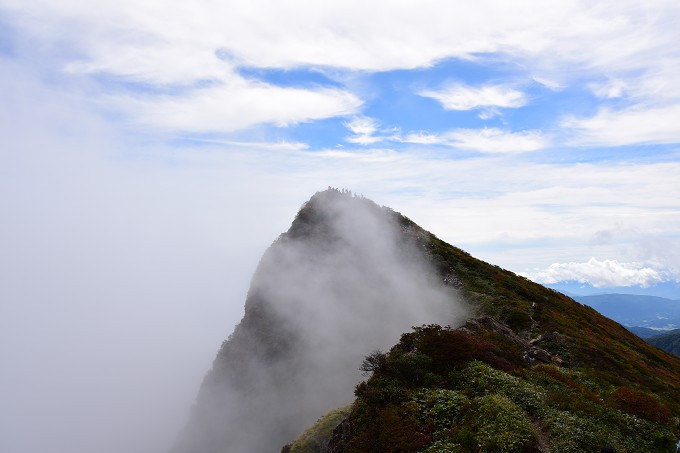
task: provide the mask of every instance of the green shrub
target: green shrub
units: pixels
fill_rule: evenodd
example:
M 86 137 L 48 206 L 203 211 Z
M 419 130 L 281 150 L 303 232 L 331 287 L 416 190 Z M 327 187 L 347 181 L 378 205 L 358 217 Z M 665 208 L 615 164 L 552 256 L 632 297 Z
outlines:
M 468 402 L 468 398 L 461 393 L 453 390 L 443 389 L 436 389 L 432 390 L 422 390 L 418 392 L 413 396 L 413 400 L 417 405 L 417 409 L 423 422 L 433 425 L 436 430 L 446 430 L 450 429 L 452 425 L 460 414 L 463 408 Z
M 430 368 L 432 360 L 429 356 L 419 353 L 412 353 L 402 354 L 390 361 L 389 366 L 400 379 L 402 381 L 408 385 L 414 386 L 423 384 Z
M 480 397 L 473 401 L 473 405 L 475 412 L 475 419 L 472 424 L 474 428 L 476 441 L 479 447 L 479 451 L 490 452 L 524 452 L 533 451 L 536 440 L 532 424 L 526 413 L 519 407 L 504 395 L 494 394 Z
M 499 393 L 507 397 L 520 407 L 532 414 L 537 412 L 544 404 L 546 393 L 543 389 L 536 385 L 502 371 L 495 369 L 484 363 L 477 361 L 472 361 L 467 368 L 458 373 L 457 377 L 470 396 L 479 396 L 491 393 Z
M 588 414 L 592 415 L 598 412 L 598 408 L 593 403 L 570 390 L 566 388 L 550 390 L 547 395 L 546 402 L 547 405 L 560 410 L 564 410 L 575 413 Z
M 547 418 L 550 431 L 550 441 L 553 453 L 580 453 L 590 451 L 594 451 L 606 442 L 611 442 L 605 434 L 606 429 L 596 420 L 577 416 L 567 411 L 558 410 L 550 408 L 547 412 Z
M 419 424 L 415 413 L 406 407 L 390 406 L 383 409 L 378 413 L 374 423 L 366 429 L 359 433 L 351 440 L 350 451 L 383 453 L 398 452 L 412 452 L 421 451 L 430 445 L 432 441 L 431 435 Z
M 387 361 L 387 355 L 379 350 L 375 350 L 365 357 L 359 369 L 366 376 L 385 368 Z
M 322 450 L 328 443 L 332 436 L 333 431 L 338 424 L 346 417 L 350 410 L 350 406 L 333 410 L 322 417 L 311 427 L 306 430 L 302 435 L 291 444 L 290 453 L 316 453 Z
M 456 453 L 465 451 L 461 444 L 448 440 L 435 440 L 423 453 Z
M 532 319 L 526 310 L 518 309 L 513 309 L 507 314 L 506 319 L 506 324 L 510 327 L 516 332 L 524 331 L 529 329 L 532 323 Z
M 614 392 L 612 399 L 614 406 L 623 411 L 640 417 L 655 423 L 668 424 L 672 417 L 671 411 L 653 398 L 644 393 L 628 387 L 621 387 Z
M 381 406 L 393 403 L 401 402 L 405 396 L 405 391 L 397 380 L 393 378 L 378 376 L 374 376 L 367 382 L 362 382 L 355 387 L 355 396 L 364 399 L 370 405 L 377 405 Z

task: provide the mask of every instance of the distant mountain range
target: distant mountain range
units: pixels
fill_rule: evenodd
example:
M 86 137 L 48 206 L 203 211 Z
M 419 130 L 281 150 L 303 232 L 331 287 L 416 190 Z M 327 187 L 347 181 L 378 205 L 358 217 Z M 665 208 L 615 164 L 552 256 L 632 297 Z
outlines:
M 680 300 L 673 300 L 656 296 L 627 294 L 601 294 L 597 295 L 582 296 L 570 295 L 576 300 L 595 309 L 600 313 L 624 325 L 630 331 L 654 345 L 668 352 L 680 356 Z
M 648 287 L 636 286 L 616 287 L 598 288 L 586 283 L 575 281 L 567 281 L 543 285 L 573 297 L 612 294 L 625 294 L 660 297 L 675 300 L 680 300 L 680 282 L 664 282 Z
M 625 294 L 603 294 L 601 295 L 579 296 L 571 296 L 576 300 L 595 309 L 600 313 L 628 327 L 644 327 L 654 330 L 669 330 L 680 328 L 680 300 L 673 300 L 656 296 Z
M 666 330 L 657 330 L 645 327 L 627 327 L 627 329 L 641 338 L 646 339 L 660 334 L 660 332 L 669 332 Z

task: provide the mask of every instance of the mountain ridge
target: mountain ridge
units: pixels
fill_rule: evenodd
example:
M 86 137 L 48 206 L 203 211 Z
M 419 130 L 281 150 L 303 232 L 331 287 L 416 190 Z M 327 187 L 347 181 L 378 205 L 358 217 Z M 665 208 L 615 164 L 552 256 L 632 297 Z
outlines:
M 585 282 L 572 280 L 555 283 L 545 283 L 544 286 L 557 290 L 573 298 L 584 296 L 602 295 L 611 294 L 624 294 L 660 297 L 673 300 L 680 300 L 680 282 L 672 281 L 666 281 L 655 284 L 651 286 L 642 286 L 638 285 L 614 287 L 597 287 Z
M 269 451 L 289 442 L 326 411 L 351 403 L 347 413 L 332 431 L 324 417 L 325 436 L 309 431 L 289 447 L 292 451 L 473 451 L 471 445 L 487 441 L 483 434 L 491 425 L 497 432 L 523 432 L 515 446 L 503 451 L 573 451 L 607 439 L 623 451 L 669 451 L 673 436 L 678 434 L 680 360 L 644 342 L 619 324 L 568 297 L 478 259 L 436 237 L 397 212 L 342 191 L 330 190 L 315 194 L 300 210 L 290 228 L 265 252 L 249 290 L 244 318 L 221 348 L 201 387 L 194 412 L 173 453 L 209 453 L 221 451 Z M 534 388 L 542 396 L 529 404 L 502 386 L 464 387 L 472 377 L 490 382 L 511 382 L 520 389 Z M 578 427 L 596 413 L 615 412 L 614 421 L 602 425 L 610 435 L 579 434 Z M 353 404 L 350 390 L 360 379 L 356 372 L 371 350 L 375 350 L 368 380 L 356 385 Z M 494 426 L 494 406 L 503 407 L 516 416 L 515 425 Z M 630 445 L 627 424 L 634 418 L 644 439 Z M 311 361 L 304 356 L 315 348 L 325 353 Z M 379 338 L 365 333 L 393 326 Z M 664 415 L 663 419 L 650 420 L 650 408 Z M 415 414 L 428 414 L 440 407 L 438 417 L 423 418 Z M 344 310 L 335 310 L 321 303 L 341 304 Z M 323 404 L 312 403 L 305 398 L 322 398 Z M 305 301 L 312 286 L 312 303 Z M 322 330 L 308 328 L 317 322 Z M 349 390 L 336 391 L 349 383 Z M 508 443 L 518 440 L 508 434 Z

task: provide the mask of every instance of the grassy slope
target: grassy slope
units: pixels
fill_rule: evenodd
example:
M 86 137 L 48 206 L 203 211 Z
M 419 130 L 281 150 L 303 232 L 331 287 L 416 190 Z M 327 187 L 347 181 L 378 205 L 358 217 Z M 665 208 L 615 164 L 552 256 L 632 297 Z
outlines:
M 612 382 L 644 387 L 660 396 L 680 416 L 680 359 L 650 345 L 614 321 L 601 315 L 591 308 L 574 301 L 568 297 L 504 270 L 476 259 L 465 252 L 430 236 L 432 255 L 442 274 L 451 269 L 461 281 L 467 297 L 476 303 L 480 314 L 490 315 L 507 324 L 517 332 L 534 338 L 556 332 L 563 336 L 563 341 L 545 342 L 544 348 L 562 359 L 562 365 L 571 368 L 580 368 L 607 373 Z M 533 328 L 525 329 L 529 323 L 526 317 L 531 317 L 536 324 Z M 538 305 L 536 310 L 530 309 L 534 302 Z
M 477 259 L 435 237 L 395 212 L 405 234 L 417 240 L 444 280 L 460 288 L 464 296 L 476 309 L 478 321 L 458 330 L 431 326 L 418 328 L 402 337 L 402 341 L 379 359 L 370 379 L 356 387 L 357 399 L 348 418 L 336 431 L 328 451 L 443 451 L 551 451 L 556 452 L 597 451 L 607 441 L 619 452 L 672 451 L 673 436 L 677 435 L 680 412 L 680 359 L 651 346 L 615 322 L 561 294 Z M 536 362 L 531 366 L 522 359 L 522 352 L 534 348 L 547 363 Z

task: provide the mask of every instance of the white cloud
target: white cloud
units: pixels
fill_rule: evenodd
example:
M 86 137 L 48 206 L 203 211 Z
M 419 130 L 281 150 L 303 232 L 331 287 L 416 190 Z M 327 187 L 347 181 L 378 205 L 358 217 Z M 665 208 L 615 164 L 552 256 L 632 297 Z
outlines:
M 142 9 L 138 3 L 128 0 L 113 3 L 99 2 L 84 5 L 76 1 L 53 2 L 37 0 L 30 3 L 4 0 L 5 6 L 21 12 L 23 22 L 32 27 L 43 37 L 61 36 L 63 40 L 76 42 L 86 52 L 82 59 L 91 68 L 113 67 L 112 62 L 120 62 L 118 69 L 134 70 L 131 52 L 136 48 L 150 54 L 169 43 L 173 49 L 181 46 L 195 50 L 222 49 L 236 61 L 259 67 L 293 67 L 303 65 L 316 65 L 357 69 L 378 70 L 424 66 L 447 56 L 468 56 L 475 53 L 498 50 L 504 44 L 518 46 L 517 37 L 509 39 L 512 34 L 522 30 L 529 30 L 531 36 L 522 36 L 522 41 L 541 37 L 536 28 L 542 24 L 560 20 L 562 15 L 578 14 L 578 7 L 553 5 L 549 8 L 532 7 L 533 14 L 527 14 L 521 9 L 529 7 L 531 3 L 508 5 L 492 1 L 473 10 L 456 5 L 437 2 L 424 2 L 417 5 L 397 4 L 387 1 L 366 2 L 352 1 L 316 3 L 261 0 L 242 4 L 217 4 L 200 0 L 189 4 L 148 1 Z M 180 68 L 183 62 L 164 60 L 156 63 L 165 67 Z M 159 75 L 169 71 L 151 71 Z
M 116 98 L 107 99 L 110 103 L 118 105 L 138 122 L 164 129 L 184 131 L 212 131 L 229 132 L 248 128 L 258 124 L 272 124 L 281 126 L 331 117 L 348 115 L 356 111 L 362 103 L 360 99 L 346 91 L 333 89 L 314 89 L 285 88 L 272 85 L 241 80 L 234 83 L 193 90 L 183 95 L 171 96 L 155 96 Z
M 653 263 L 655 268 L 660 268 L 667 269 L 669 273 L 676 282 L 680 282 L 680 240 L 673 236 L 667 237 L 663 235 L 659 235 L 640 238 L 639 249 L 640 256 L 645 258 L 646 262 Z
M 97 40 L 82 44 L 90 51 L 87 59 L 101 63 L 124 56 L 133 47 L 157 48 L 166 43 L 181 44 L 198 49 L 222 49 L 237 61 L 260 67 L 294 67 L 302 65 L 317 65 L 367 70 L 385 70 L 426 66 L 445 57 L 479 57 L 479 53 L 510 53 L 521 56 L 545 58 L 550 62 L 562 59 L 616 67 L 635 65 L 634 59 L 652 50 L 662 52 L 661 46 L 673 42 L 672 29 L 679 10 L 673 2 L 659 1 L 641 4 L 631 1 L 604 1 L 594 6 L 584 1 L 556 2 L 541 4 L 526 0 L 509 3 L 496 0 L 479 0 L 473 8 L 434 1 L 395 4 L 387 0 L 368 3 L 357 0 L 319 3 L 262 0 L 241 4 L 216 4 L 201 0 L 188 4 L 147 1 L 144 8 L 130 0 L 112 3 L 100 2 L 94 7 L 74 1 L 58 3 L 36 0 L 29 3 L 5 0 L 5 4 L 29 13 L 36 19 L 31 26 L 45 25 L 43 35 L 66 32 L 63 36 L 67 39 L 86 33 Z M 105 41 L 125 52 L 117 57 L 103 54 Z M 180 66 L 179 62 L 164 61 L 164 65 Z M 51 16 L 47 24 L 41 21 Z
M 363 145 L 369 145 L 384 142 L 404 142 L 398 128 L 380 128 L 380 124 L 376 119 L 364 116 L 358 116 L 349 121 L 344 123 L 344 125 L 353 134 L 345 138 L 346 142 Z
M 517 108 L 525 105 L 527 101 L 525 94 L 522 92 L 510 87 L 499 85 L 488 85 L 477 87 L 473 87 L 463 84 L 453 84 L 441 90 L 424 90 L 417 93 L 424 97 L 432 98 L 440 102 L 445 109 L 450 110 L 470 110 L 478 108 Z
M 354 134 L 345 139 L 350 143 L 365 145 L 373 144 L 383 140 L 383 138 L 374 135 L 378 130 L 378 124 L 375 119 L 361 116 L 353 118 L 351 121 L 345 123 L 345 126 Z
M 375 135 L 377 129 L 375 121 L 363 118 L 347 125 L 356 134 L 347 141 L 363 144 L 370 144 L 382 141 L 388 141 L 421 145 L 441 145 L 463 150 L 492 154 L 502 154 L 523 153 L 544 149 L 550 145 L 549 139 L 539 131 L 510 132 L 495 128 L 471 129 L 459 129 L 438 134 L 423 131 L 411 132 L 403 136 L 399 133 Z
M 406 143 L 419 144 L 425 145 L 442 144 L 442 138 L 436 134 L 427 133 L 427 132 L 420 131 L 410 133 L 403 137 L 402 141 Z
M 553 80 L 539 76 L 533 76 L 532 79 L 536 82 L 540 84 L 553 91 L 559 91 L 565 88 L 565 86 L 554 80 Z
M 290 211 L 279 219 L 274 206 L 269 218 L 257 215 L 254 200 L 266 200 L 273 192 L 286 198 L 286 183 L 271 183 L 272 175 L 252 172 L 253 162 L 245 164 L 237 147 L 232 147 L 228 164 L 215 168 L 198 159 L 189 166 L 174 165 L 183 155 L 178 150 L 122 145 L 116 132 L 69 93 L 46 89 L 31 72 L 7 64 L 0 57 L 0 84 L 5 90 L 0 108 L 0 124 L 4 124 L 0 172 L 0 210 L 12 221 L 0 222 L 0 351 L 5 365 L 0 376 L 0 424 L 8 430 L 0 443 L 2 451 L 103 452 L 167 451 L 185 419 L 204 374 L 214 357 L 215 349 L 241 317 L 248 281 L 262 251 L 289 222 Z M 266 158 L 256 164 L 266 169 Z
M 594 82 L 588 85 L 595 95 L 601 98 L 611 99 L 612 98 L 621 98 L 624 94 L 628 87 L 625 81 L 618 79 L 608 80 L 605 82 Z
M 587 283 L 597 288 L 638 286 L 647 287 L 669 280 L 667 276 L 660 270 L 635 262 L 625 263 L 607 259 L 600 261 L 591 257 L 587 262 L 552 263 L 546 270 L 523 275 L 540 283 L 555 283 L 569 281 L 577 281 L 581 283 Z
M 497 0 L 479 0 L 474 8 L 434 1 L 395 4 L 387 0 L 366 3 L 358 0 L 317 3 L 262 0 L 239 4 L 222 4 L 199 0 L 189 4 L 148 1 L 142 7 L 132 0 L 88 2 L 35 0 L 30 2 L 2 0 L 6 10 L 17 13 L 14 18 L 44 39 L 59 37 L 82 50 L 79 60 L 93 68 L 109 68 L 122 73 L 131 72 L 140 60 L 132 55 L 136 49 L 149 57 L 164 47 L 189 50 L 180 52 L 186 58 L 196 51 L 206 55 L 220 48 L 235 61 L 261 67 L 292 67 L 308 65 L 382 71 L 399 68 L 424 67 L 446 57 L 479 58 L 481 53 L 504 53 L 547 61 L 542 65 L 548 67 L 555 61 L 566 60 L 614 68 L 646 67 L 658 57 L 673 54 L 674 28 L 679 10 L 676 3 L 669 1 L 650 1 L 643 5 L 632 1 L 603 1 L 594 6 L 585 1 L 553 2 L 542 4 L 527 0 L 509 3 Z M 167 56 L 154 62 L 156 75 L 197 70 Z
M 358 135 L 367 135 L 369 136 L 373 134 L 377 131 L 377 121 L 371 118 L 365 117 L 357 117 L 344 124 L 350 129 L 353 134 Z
M 456 148 L 486 153 L 521 153 L 535 151 L 544 149 L 549 145 L 549 141 L 541 132 L 533 131 L 510 132 L 495 128 L 486 128 L 482 129 L 459 129 L 442 135 L 443 143 Z
M 309 149 L 309 144 L 298 142 L 278 141 L 280 142 L 265 142 L 245 141 L 227 140 L 212 138 L 208 138 L 186 137 L 185 140 L 200 143 L 223 145 L 240 149 L 278 150 L 279 151 L 300 151 Z
M 501 113 L 499 109 L 495 107 L 489 107 L 491 108 L 487 108 L 481 109 L 481 110 L 478 115 L 479 118 L 483 120 L 488 120 L 501 115 Z
M 674 105 L 658 107 L 652 107 L 638 106 L 623 110 L 600 109 L 597 114 L 589 118 L 564 118 L 561 125 L 573 133 L 572 143 L 579 145 L 598 146 L 618 146 L 644 144 L 667 144 L 680 142 L 680 128 L 678 128 L 678 118 L 680 118 L 680 103 Z
M 33 62 L 60 68 L 69 74 L 102 75 L 126 82 L 143 82 L 155 86 L 180 85 L 184 87 L 213 83 L 224 86 L 239 82 L 238 69 L 245 66 L 264 68 L 329 68 L 341 71 L 381 71 L 427 67 L 450 57 L 483 61 L 488 56 L 496 62 L 517 64 L 552 90 L 572 83 L 610 78 L 621 85 L 598 89 L 602 96 L 624 96 L 635 102 L 644 101 L 647 111 L 661 108 L 668 99 L 680 99 L 680 84 L 676 83 L 680 58 L 677 28 L 680 12 L 677 2 L 661 0 L 641 3 L 630 0 L 591 2 L 579 1 L 539 3 L 527 0 L 509 3 L 498 0 L 479 0 L 472 8 L 439 1 L 395 4 L 389 1 L 295 2 L 260 0 L 244 3 L 216 3 L 203 0 L 187 3 L 148 1 L 142 6 L 132 0 L 83 2 L 36 0 L 30 1 L 0 0 L 4 19 L 23 34 L 17 42 L 49 57 L 33 56 Z M 487 119 L 497 114 L 497 108 L 514 108 L 527 104 L 526 95 L 506 85 L 470 86 L 460 85 L 447 90 L 424 92 L 451 109 L 484 109 L 480 115 Z M 323 98 L 318 111 L 307 104 L 282 112 L 277 101 L 270 113 L 264 95 L 241 111 L 246 127 L 254 121 L 291 123 L 345 113 L 316 88 L 308 98 Z M 186 124 L 176 105 L 158 97 L 159 109 L 147 106 L 155 99 L 144 99 L 141 113 L 163 115 L 162 107 L 169 106 L 169 119 L 147 118 L 146 123 Z M 177 103 L 195 113 L 207 104 L 197 92 L 193 97 L 180 97 Z M 266 92 L 278 99 L 292 93 L 279 86 Z M 642 134 L 645 142 L 668 142 L 665 128 L 658 139 Z M 259 89 L 241 81 L 248 95 Z M 239 90 L 229 92 L 238 98 Z M 221 122 L 211 116 L 209 122 Z

